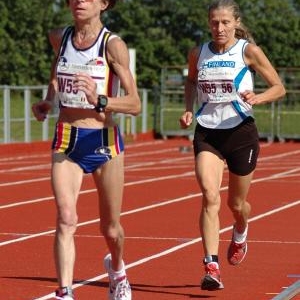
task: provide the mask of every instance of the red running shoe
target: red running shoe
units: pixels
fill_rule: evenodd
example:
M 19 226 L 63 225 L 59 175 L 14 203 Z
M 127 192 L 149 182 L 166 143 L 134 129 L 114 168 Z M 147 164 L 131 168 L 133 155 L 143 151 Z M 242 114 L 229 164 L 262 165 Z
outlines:
M 201 285 L 201 289 L 210 291 L 222 289 L 224 288 L 224 286 L 221 281 L 219 268 L 218 263 L 214 262 L 210 262 L 205 265 L 205 270 L 206 274 L 202 280 Z
M 242 243 L 237 243 L 232 240 L 229 246 L 227 256 L 228 262 L 232 265 L 236 265 L 241 263 L 244 259 L 246 255 L 247 251 L 247 243 L 246 241 Z
M 74 297 L 73 292 L 71 287 L 64 287 L 57 289 L 55 292 L 55 299 L 57 299 L 62 300 L 60 299 L 67 300 L 74 300 Z

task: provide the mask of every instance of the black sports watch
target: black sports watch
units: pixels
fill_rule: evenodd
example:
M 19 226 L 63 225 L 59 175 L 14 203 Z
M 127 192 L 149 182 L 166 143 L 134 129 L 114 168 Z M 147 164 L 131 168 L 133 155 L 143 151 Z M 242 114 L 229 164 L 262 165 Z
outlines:
M 96 104 L 95 109 L 98 113 L 103 112 L 104 112 L 108 102 L 108 100 L 107 96 L 103 95 L 98 95 L 97 100 L 97 106 Z

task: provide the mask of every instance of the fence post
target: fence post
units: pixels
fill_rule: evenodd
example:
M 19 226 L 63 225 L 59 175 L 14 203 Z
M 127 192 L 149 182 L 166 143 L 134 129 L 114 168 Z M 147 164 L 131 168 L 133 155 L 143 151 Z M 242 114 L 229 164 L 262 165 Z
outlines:
M 119 121 L 120 133 L 123 137 L 124 136 L 125 130 L 125 115 L 123 114 L 117 114 L 119 117 Z
M 31 140 L 31 106 L 30 104 L 31 92 L 28 86 L 25 86 L 24 89 L 24 122 L 25 134 L 24 141 L 26 142 L 30 142 Z
M 147 125 L 148 119 L 147 121 L 148 110 L 147 106 L 148 102 L 148 91 L 146 89 L 142 89 L 142 128 L 141 132 L 144 133 L 148 132 L 147 131 Z
M 11 104 L 10 97 L 10 90 L 9 86 L 5 86 L 4 89 L 4 106 L 3 111 L 4 117 L 3 115 L 4 123 L 4 134 L 3 132 L 4 138 L 4 143 L 9 143 L 11 139 L 11 135 L 10 118 L 10 102 Z
M 49 115 L 44 121 L 42 125 L 42 140 L 44 141 L 48 140 L 49 134 Z M 42 92 L 43 101 L 46 97 L 48 88 L 43 88 L 43 94 Z

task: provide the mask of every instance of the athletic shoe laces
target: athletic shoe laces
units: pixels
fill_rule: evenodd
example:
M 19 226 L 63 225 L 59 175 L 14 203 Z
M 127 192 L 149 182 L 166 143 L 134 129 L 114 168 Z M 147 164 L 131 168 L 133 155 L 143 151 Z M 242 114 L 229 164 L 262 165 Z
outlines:
M 124 277 L 119 278 L 116 280 L 111 280 L 111 293 L 115 294 L 114 295 L 113 299 L 116 300 L 131 300 L 131 288 L 126 276 L 122 276 Z

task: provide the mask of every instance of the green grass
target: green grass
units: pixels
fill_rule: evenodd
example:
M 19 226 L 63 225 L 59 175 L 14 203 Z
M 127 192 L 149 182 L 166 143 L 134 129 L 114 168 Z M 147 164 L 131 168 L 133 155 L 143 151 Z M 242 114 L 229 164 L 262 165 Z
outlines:
M 280 135 L 281 138 L 287 137 L 300 138 L 300 93 L 289 95 L 285 101 L 273 103 L 274 111 L 271 105 L 254 106 L 254 112 L 258 129 L 262 137 L 273 135 Z M 148 99 L 147 130 L 150 131 L 154 129 L 158 133 L 164 135 L 165 132 L 171 133 L 171 135 L 189 135 L 193 133 L 194 126 L 187 131 L 182 131 L 179 126 L 179 118 L 184 110 L 183 99 L 183 91 L 179 91 L 164 95 L 163 106 L 159 102 L 157 107 L 153 103 L 153 95 L 149 94 Z M 25 134 L 24 111 L 24 94 L 22 90 L 11 91 L 11 100 L 10 115 L 11 121 L 10 125 L 11 133 L 11 142 L 23 142 Z M 31 117 L 30 125 L 31 137 L 31 141 L 37 141 L 42 140 L 42 129 L 43 123 L 36 120 L 30 111 Z M 4 139 L 4 111 L 3 90 L 0 89 L 0 144 Z M 52 139 L 53 134 L 56 121 L 56 115 L 50 114 L 49 119 L 49 134 L 48 139 Z M 32 104 L 42 98 L 41 90 L 31 91 L 30 103 Z M 142 114 L 136 117 L 137 133 L 142 132 Z M 130 121 L 126 120 L 126 125 L 130 124 Z

